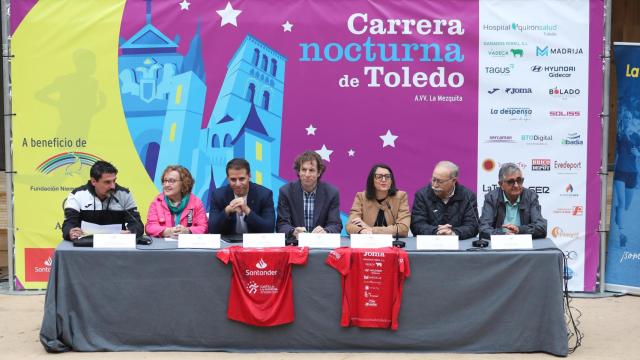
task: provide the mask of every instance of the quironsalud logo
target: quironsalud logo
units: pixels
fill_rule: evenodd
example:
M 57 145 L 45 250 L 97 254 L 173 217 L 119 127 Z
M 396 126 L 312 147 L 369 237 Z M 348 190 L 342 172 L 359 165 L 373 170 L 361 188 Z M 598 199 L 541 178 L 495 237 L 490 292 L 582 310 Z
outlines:
M 95 155 L 84 152 L 64 152 L 52 156 L 43 161 L 38 165 L 36 167 L 36 171 L 46 175 L 51 173 L 61 168 L 64 168 L 64 174 L 67 176 L 82 175 L 83 167 L 87 166 L 90 167 L 96 162 L 103 159 Z

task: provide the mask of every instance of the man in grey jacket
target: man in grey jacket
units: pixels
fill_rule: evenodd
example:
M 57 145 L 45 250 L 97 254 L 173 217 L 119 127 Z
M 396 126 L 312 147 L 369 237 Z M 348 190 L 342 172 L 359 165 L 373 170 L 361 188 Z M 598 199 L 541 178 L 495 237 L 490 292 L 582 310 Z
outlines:
M 515 163 L 506 163 L 501 166 L 498 175 L 499 179 L 498 183 L 500 187 L 486 194 L 480 220 L 480 237 L 487 239 L 496 234 L 531 234 L 533 238 L 545 238 L 547 231 L 547 221 L 542 216 L 537 194 L 533 191 L 523 187 L 524 180 L 521 169 Z
M 475 193 L 458 183 L 457 179 L 459 171 L 458 166 L 449 161 L 441 161 L 434 167 L 431 184 L 422 188 L 416 193 L 412 209 L 411 230 L 414 235 L 458 235 L 460 240 L 474 237 L 478 232 L 477 202 Z

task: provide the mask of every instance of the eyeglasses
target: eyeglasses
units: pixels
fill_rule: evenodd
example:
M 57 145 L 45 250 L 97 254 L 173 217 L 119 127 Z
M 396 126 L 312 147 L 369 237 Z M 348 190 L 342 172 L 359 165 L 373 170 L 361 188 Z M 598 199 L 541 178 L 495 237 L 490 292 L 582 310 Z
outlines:
M 432 180 L 432 184 L 437 184 L 435 185 L 442 184 L 443 184 L 456 178 L 454 177 L 450 178 L 445 180 L 443 180 L 433 177 Z
M 391 180 L 391 174 L 375 174 L 374 177 L 377 180 Z
M 513 186 L 517 183 L 518 185 L 522 185 L 524 182 L 524 178 L 520 177 L 518 177 L 518 178 L 506 180 L 503 180 L 503 183 L 505 183 L 509 185 L 509 186 Z
M 166 184 L 167 183 L 172 185 L 176 183 L 177 182 L 182 181 L 179 179 L 163 179 L 162 182 L 162 184 Z

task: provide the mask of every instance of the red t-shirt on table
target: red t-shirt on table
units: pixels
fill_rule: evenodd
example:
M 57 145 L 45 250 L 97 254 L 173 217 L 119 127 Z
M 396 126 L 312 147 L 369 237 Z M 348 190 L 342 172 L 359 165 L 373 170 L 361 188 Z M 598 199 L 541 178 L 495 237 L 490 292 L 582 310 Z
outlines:
M 245 248 L 238 246 L 232 246 L 218 251 L 217 256 L 224 264 L 232 263 L 232 275 L 231 286 L 228 304 L 228 318 L 248 324 L 258 326 L 274 326 L 294 322 L 294 314 L 293 293 L 291 275 L 291 264 L 305 264 L 308 257 L 308 247 L 256 248 Z
M 342 283 L 343 293 L 341 326 L 347 327 L 351 325 L 361 327 L 397 329 L 404 281 L 410 275 L 410 271 L 408 255 L 404 250 L 394 247 L 370 249 L 362 249 L 344 247 L 332 250 L 326 260 L 327 264 L 339 271 L 342 276 Z

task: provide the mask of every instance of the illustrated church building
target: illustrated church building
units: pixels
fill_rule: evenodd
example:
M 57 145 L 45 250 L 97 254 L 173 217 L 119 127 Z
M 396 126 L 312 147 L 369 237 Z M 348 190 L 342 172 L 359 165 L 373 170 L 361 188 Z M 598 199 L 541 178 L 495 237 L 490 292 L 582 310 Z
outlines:
M 246 158 L 251 164 L 252 180 L 275 191 L 286 182 L 278 176 L 282 122 L 284 79 L 286 58 L 253 36 L 246 36 L 227 65 L 227 71 L 206 129 L 201 127 L 207 90 L 201 35 L 199 25 L 185 56 L 177 52 L 179 36 L 172 41 L 151 23 L 150 1 L 147 1 L 146 24 L 127 41 L 122 40 L 119 68 L 122 103 L 130 133 L 139 156 L 148 174 L 158 189 L 162 188 L 161 180 L 162 172 L 167 165 L 179 164 L 189 168 L 197 182 L 192 192 L 208 206 L 209 193 L 217 186 L 225 185 L 226 178 L 226 163 L 233 157 Z
M 247 35 L 227 65 L 227 72 L 207 127 L 202 132 L 200 148 L 204 150 L 212 164 L 215 183 L 222 184 L 226 177 L 226 162 L 235 157 L 244 158 L 250 162 L 253 181 L 272 189 L 275 194 L 284 181 L 278 177 L 279 171 L 285 66 L 286 58 L 262 42 L 251 35 Z
M 129 39 L 120 39 L 120 53 L 118 61 L 121 98 L 124 113 L 132 140 L 142 162 L 151 179 L 155 176 L 159 153 L 163 125 L 169 102 L 169 94 L 172 86 L 171 81 L 175 75 L 182 71 L 183 63 L 183 55 L 177 52 L 180 37 L 176 36 L 174 40 L 170 39 L 151 23 L 151 2 L 147 0 L 146 15 L 146 24 Z

